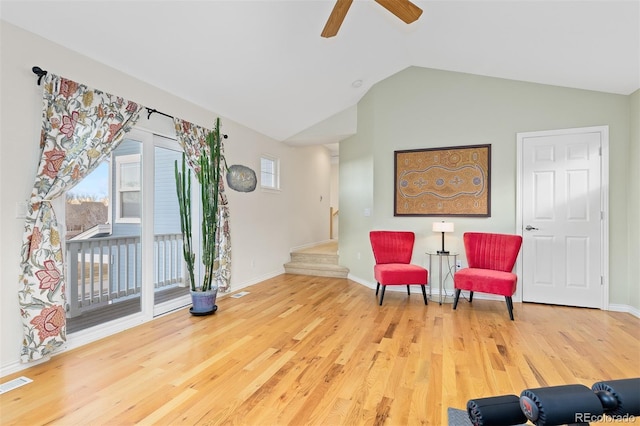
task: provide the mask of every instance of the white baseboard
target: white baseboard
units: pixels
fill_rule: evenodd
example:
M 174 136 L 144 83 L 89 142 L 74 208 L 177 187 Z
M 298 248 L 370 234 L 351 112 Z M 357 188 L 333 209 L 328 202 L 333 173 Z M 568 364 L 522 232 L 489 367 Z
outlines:
M 347 277 L 350 280 L 369 288 L 374 289 L 376 288 L 376 283 L 372 283 L 366 280 L 360 278 L 349 273 Z
M 47 361 L 52 357 L 54 357 L 69 350 L 74 349 L 128 329 L 132 328 L 145 322 L 143 314 L 138 313 L 136 314 L 111 321 L 89 329 L 76 332 L 67 336 L 67 341 L 58 351 L 47 358 L 33 362 L 27 363 L 15 362 L 5 365 L 0 368 L 0 378 L 37 365 Z
M 18 361 L 14 362 L 4 365 L 0 368 L 0 377 L 4 377 L 10 374 L 16 373 L 20 371 L 40 364 L 49 361 L 51 357 L 49 356 L 33 362 L 26 364 L 24 364 Z
M 377 285 L 375 282 L 370 282 L 366 280 L 362 279 L 351 274 L 348 274 L 348 279 L 371 289 L 375 289 Z M 386 291 L 402 292 L 406 292 L 406 288 L 403 286 L 397 286 L 389 286 Z M 447 295 L 451 296 L 454 290 L 446 287 L 443 291 L 443 296 Z M 439 295 L 439 288 L 432 288 L 432 294 Z M 494 297 L 493 295 L 485 295 L 490 299 Z M 504 300 L 504 297 L 499 299 Z
M 226 293 L 219 293 L 217 298 L 222 298 L 227 297 L 238 291 L 251 286 L 257 284 L 285 273 L 284 267 L 281 268 L 256 277 L 242 283 L 234 283 L 232 287 L 230 292 Z
M 608 308 L 605 310 L 617 312 L 624 312 L 628 313 L 640 319 L 640 310 L 630 305 L 618 304 L 609 304 Z M 489 300 L 504 301 L 504 297 L 495 295 L 477 292 L 478 293 L 474 293 L 474 299 L 481 300 Z M 348 273 L 348 279 L 369 288 L 374 289 L 376 288 L 376 282 L 373 283 Z M 387 291 L 405 291 L 402 286 L 392 286 L 387 289 Z M 454 289 L 443 289 L 443 296 L 450 296 Z M 439 288 L 433 288 L 431 293 L 437 296 L 439 295 Z M 468 296 L 468 292 L 463 291 L 462 294 Z M 515 300 L 514 303 L 520 303 Z
M 640 318 L 640 310 L 628 305 L 616 304 L 609 304 L 609 305 L 607 310 L 611 311 L 620 312 L 624 312 L 629 313 L 634 316 L 638 318 Z

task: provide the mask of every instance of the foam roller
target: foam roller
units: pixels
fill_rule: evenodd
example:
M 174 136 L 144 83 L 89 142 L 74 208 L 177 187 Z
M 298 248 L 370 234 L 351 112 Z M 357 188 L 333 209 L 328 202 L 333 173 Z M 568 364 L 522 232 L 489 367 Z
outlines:
M 474 426 L 508 426 L 526 423 L 527 419 L 520 408 L 519 398 L 515 395 L 500 396 L 470 400 L 467 403 L 467 410 L 470 420 Z
M 520 406 L 526 417 L 538 426 L 549 425 L 560 425 L 576 423 L 579 418 L 587 413 L 592 416 L 598 416 L 603 414 L 604 410 L 599 398 L 591 389 L 584 385 L 570 385 L 523 390 L 520 397 Z
M 625 415 L 640 416 L 640 378 L 635 378 L 631 379 L 626 379 L 598 382 L 593 385 L 592 389 L 600 399 L 606 413 L 610 415 L 619 416 Z

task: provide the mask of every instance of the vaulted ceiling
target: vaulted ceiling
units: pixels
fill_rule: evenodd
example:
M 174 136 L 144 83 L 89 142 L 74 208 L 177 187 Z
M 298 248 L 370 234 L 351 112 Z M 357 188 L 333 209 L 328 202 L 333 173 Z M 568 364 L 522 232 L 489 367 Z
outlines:
M 557 0 L 472 0 L 414 1 L 424 12 L 418 21 L 407 25 L 372 0 L 355 0 L 335 38 L 322 38 L 320 34 L 335 2 L 331 0 L 247 1 L 115 1 L 1 0 L 0 18 L 133 76 L 273 138 L 290 143 L 335 142 L 344 136 L 331 124 L 331 117 L 352 116 L 353 107 L 373 84 L 408 67 L 417 66 L 629 95 L 640 87 L 640 0 L 561 1 Z

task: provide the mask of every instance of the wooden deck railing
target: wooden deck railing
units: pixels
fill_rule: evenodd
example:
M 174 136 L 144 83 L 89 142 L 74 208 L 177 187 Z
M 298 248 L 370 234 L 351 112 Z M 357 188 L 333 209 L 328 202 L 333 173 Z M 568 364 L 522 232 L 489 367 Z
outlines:
M 68 317 L 75 317 L 86 311 L 110 304 L 115 300 L 141 294 L 141 248 L 139 235 L 130 237 L 103 237 L 80 240 L 70 240 L 66 241 L 67 277 L 67 285 L 70 291 L 68 303 Z M 184 283 L 182 260 L 182 234 L 163 234 L 154 236 L 154 289 L 160 289 Z

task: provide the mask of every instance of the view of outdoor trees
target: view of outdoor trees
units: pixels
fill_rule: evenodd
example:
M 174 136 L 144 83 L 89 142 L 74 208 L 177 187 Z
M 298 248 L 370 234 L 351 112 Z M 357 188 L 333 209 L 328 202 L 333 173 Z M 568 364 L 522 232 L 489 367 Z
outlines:
M 66 240 L 70 239 L 81 233 L 86 231 L 97 225 L 107 223 L 108 219 L 109 205 L 108 190 L 109 162 L 104 162 L 90 174 L 81 182 L 68 192 L 66 198 Z

